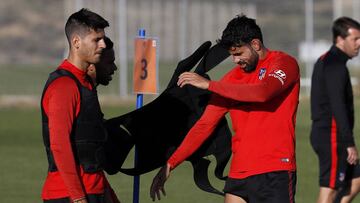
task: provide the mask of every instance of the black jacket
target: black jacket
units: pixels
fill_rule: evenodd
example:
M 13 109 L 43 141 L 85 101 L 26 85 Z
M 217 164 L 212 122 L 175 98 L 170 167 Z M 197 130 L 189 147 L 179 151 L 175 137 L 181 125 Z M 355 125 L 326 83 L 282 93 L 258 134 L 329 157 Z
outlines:
M 346 146 L 354 146 L 353 130 L 354 124 L 354 109 L 352 87 L 348 69 L 346 65 L 349 58 L 345 53 L 335 46 L 332 46 L 328 52 L 318 59 L 314 67 L 312 78 L 311 91 L 311 117 L 313 121 L 313 127 L 331 127 L 332 119 L 335 119 L 337 130 L 337 142 L 345 145 Z

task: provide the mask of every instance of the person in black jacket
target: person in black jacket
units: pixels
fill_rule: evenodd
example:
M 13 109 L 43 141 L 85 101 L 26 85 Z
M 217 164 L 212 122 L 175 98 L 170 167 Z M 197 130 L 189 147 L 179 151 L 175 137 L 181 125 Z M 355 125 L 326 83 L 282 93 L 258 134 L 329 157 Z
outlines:
M 360 190 L 360 167 L 358 163 L 359 156 L 358 151 L 355 145 L 353 133 L 354 121 L 354 109 L 352 87 L 348 69 L 346 65 L 348 60 L 358 55 L 360 46 L 360 24 L 356 21 L 347 17 L 341 17 L 334 21 L 332 29 L 333 35 L 333 45 L 328 52 L 321 56 L 315 64 L 312 77 L 311 92 L 311 117 L 312 121 L 311 138 L 311 144 L 319 159 L 319 177 L 320 189 L 318 199 L 318 203 L 331 203 L 338 199 L 343 203 L 350 202 Z

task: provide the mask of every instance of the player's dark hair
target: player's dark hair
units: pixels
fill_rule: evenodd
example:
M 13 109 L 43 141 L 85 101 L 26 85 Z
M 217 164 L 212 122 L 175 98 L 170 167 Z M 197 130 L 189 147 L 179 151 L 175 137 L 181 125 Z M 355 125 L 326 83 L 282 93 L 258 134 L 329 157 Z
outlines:
M 97 14 L 87 9 L 83 8 L 77 12 L 73 13 L 68 19 L 65 25 L 65 33 L 67 38 L 70 44 L 71 38 L 71 36 L 75 33 L 80 34 L 78 35 L 83 36 L 91 30 L 98 31 L 98 29 L 103 29 L 109 26 L 109 24 L 104 18 Z
M 343 38 L 345 38 L 349 35 L 348 31 L 350 28 L 354 28 L 355 29 L 360 30 L 360 24 L 356 21 L 348 17 L 340 17 L 334 21 L 332 29 L 333 37 L 333 42 L 335 45 L 337 37 L 339 36 Z
M 255 19 L 253 19 L 249 18 L 244 15 L 238 15 L 230 21 L 224 31 L 223 31 L 221 39 L 218 39 L 217 42 L 218 43 L 225 48 L 228 49 L 231 47 L 240 46 L 242 46 L 249 43 L 254 39 L 259 39 L 262 43 L 263 41 L 262 33 L 260 28 L 256 23 Z

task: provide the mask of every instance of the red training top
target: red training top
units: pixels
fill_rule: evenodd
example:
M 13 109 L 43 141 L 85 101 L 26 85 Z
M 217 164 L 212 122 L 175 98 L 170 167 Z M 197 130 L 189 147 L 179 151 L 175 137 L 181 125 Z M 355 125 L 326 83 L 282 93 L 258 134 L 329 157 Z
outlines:
M 58 171 L 54 172 L 49 172 L 45 181 L 42 192 L 42 199 L 46 200 L 67 197 L 69 197 L 74 200 L 85 197 L 85 194 L 99 194 L 104 193 L 104 187 L 108 185 L 108 183 L 103 172 L 91 173 L 85 173 L 80 165 L 76 165 L 71 145 L 70 139 L 73 123 L 80 110 L 80 94 L 76 82 L 69 77 L 60 77 L 51 83 L 45 93 L 42 103 L 45 112 L 48 118 L 50 141 L 50 148 L 53 154 Z M 70 71 L 80 82 L 83 86 L 91 90 L 92 86 L 86 78 L 86 72 L 79 69 L 65 59 L 58 69 L 64 69 Z
M 295 152 L 295 130 L 296 114 L 298 103 L 300 80 L 298 64 L 294 58 L 282 52 L 268 50 L 266 57 L 258 62 L 255 72 L 246 73 L 238 65 L 228 73 L 219 81 L 211 81 L 208 89 L 214 93 L 202 116 L 191 129 L 182 143 L 170 158 L 168 162 L 173 169 L 194 152 L 212 132 L 221 118 L 228 112 L 230 113 L 233 129 L 235 133 L 232 139 L 232 153 L 233 153 L 229 175 L 232 178 L 245 178 L 249 176 L 275 171 L 285 170 L 296 171 Z

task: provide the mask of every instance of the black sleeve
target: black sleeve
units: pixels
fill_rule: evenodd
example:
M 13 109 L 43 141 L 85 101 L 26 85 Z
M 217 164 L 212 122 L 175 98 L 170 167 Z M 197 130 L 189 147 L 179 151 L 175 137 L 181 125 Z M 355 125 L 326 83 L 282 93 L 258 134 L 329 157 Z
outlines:
M 335 119 L 337 127 L 339 134 L 338 139 L 338 143 L 342 143 L 348 146 L 355 146 L 354 141 L 352 129 L 350 122 L 350 117 L 349 112 L 347 109 L 346 95 L 347 93 L 346 88 L 348 83 L 350 79 L 349 74 L 346 67 L 344 66 L 339 67 L 339 64 L 328 64 L 326 71 L 324 72 L 325 76 L 325 81 L 327 94 L 329 95 L 329 99 L 332 113 Z

